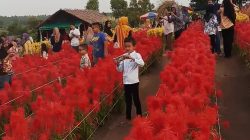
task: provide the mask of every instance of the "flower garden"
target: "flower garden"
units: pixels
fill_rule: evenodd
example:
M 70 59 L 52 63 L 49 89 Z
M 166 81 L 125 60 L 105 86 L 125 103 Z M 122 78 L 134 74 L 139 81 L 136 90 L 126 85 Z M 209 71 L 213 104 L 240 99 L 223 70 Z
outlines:
M 170 64 L 167 65 L 160 75 L 161 79 L 161 85 L 155 96 L 148 97 L 147 101 L 148 109 L 148 116 L 145 118 L 138 118 L 134 120 L 132 129 L 129 135 L 124 139 L 129 140 L 165 140 L 169 139 L 174 140 L 186 139 L 207 140 L 216 140 L 220 138 L 217 132 L 218 106 L 211 100 L 216 96 L 215 81 L 215 58 L 210 51 L 210 47 L 209 38 L 204 35 L 201 23 L 196 23 L 190 26 L 175 43 L 175 50 L 169 54 L 170 60 Z M 190 36 L 195 36 L 195 38 L 190 38 Z
M 32 140 L 87 139 L 91 138 L 96 129 L 102 124 L 108 113 L 116 107 L 121 100 L 123 90 L 121 85 L 122 79 L 122 75 L 116 71 L 116 66 L 112 59 L 124 53 L 124 49 L 112 49 L 113 43 L 109 47 L 109 56 L 102 60 L 94 67 L 88 70 L 79 70 L 79 64 L 80 56 L 75 51 L 71 49 L 69 43 L 64 43 L 62 52 L 53 54 L 51 53 L 47 60 L 41 58 L 38 54 L 26 56 L 16 60 L 13 67 L 15 72 L 11 86 L 6 84 L 4 90 L 0 90 L 0 135 L 3 140 Z M 215 76 L 216 57 L 210 52 L 210 46 L 209 37 L 203 34 L 202 22 L 194 22 L 188 28 L 174 44 L 174 51 L 167 53 L 170 62 L 160 74 L 161 84 L 155 95 L 147 98 L 147 117 L 137 117 L 133 122 L 133 127 L 125 140 L 217 140 L 221 139 L 220 130 L 219 111 L 217 103 L 217 98 L 222 94 L 220 90 L 216 89 Z M 142 74 L 162 54 L 162 38 L 163 28 L 157 28 L 149 30 L 136 30 L 133 35 L 137 42 L 136 49 L 142 56 L 146 62 L 146 66 L 140 70 Z M 248 14 L 237 12 L 237 23 L 235 27 L 236 36 L 235 43 L 244 57 L 250 68 L 250 24 Z M 40 52 L 40 43 L 33 43 L 33 52 Z M 88 49 L 91 57 L 92 50 Z
M 64 44 L 62 52 L 55 54 L 51 54 L 48 60 L 44 60 L 39 56 L 30 55 L 16 61 L 14 65 L 15 73 L 11 87 L 5 85 L 5 90 L 1 91 L 0 98 L 1 130 L 2 128 L 1 136 L 4 140 L 8 140 L 18 138 L 22 140 L 70 139 L 83 139 L 88 138 L 91 133 L 99 124 L 108 108 L 118 99 L 120 90 L 121 76 L 116 70 L 113 58 L 123 53 L 123 49 L 110 49 L 110 55 L 99 62 L 97 66 L 89 70 L 81 71 L 79 65 L 80 56 L 72 50 L 68 44 Z M 152 63 L 159 54 L 162 45 L 160 37 L 147 37 L 145 31 L 134 32 L 134 37 L 137 41 L 137 51 L 140 52 L 143 58 L 147 63 L 146 68 Z

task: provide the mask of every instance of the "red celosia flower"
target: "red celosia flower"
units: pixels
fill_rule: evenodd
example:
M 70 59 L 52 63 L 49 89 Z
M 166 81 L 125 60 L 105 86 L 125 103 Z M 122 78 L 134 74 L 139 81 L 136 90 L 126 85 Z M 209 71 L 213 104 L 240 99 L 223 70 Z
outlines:
M 22 108 L 19 108 L 16 112 L 12 112 L 10 118 L 10 124 L 6 125 L 5 128 L 6 136 L 3 137 L 3 140 L 14 139 L 24 140 L 28 140 L 30 139 L 29 134 L 30 134 L 28 130 L 28 122 L 25 120 L 24 111 Z

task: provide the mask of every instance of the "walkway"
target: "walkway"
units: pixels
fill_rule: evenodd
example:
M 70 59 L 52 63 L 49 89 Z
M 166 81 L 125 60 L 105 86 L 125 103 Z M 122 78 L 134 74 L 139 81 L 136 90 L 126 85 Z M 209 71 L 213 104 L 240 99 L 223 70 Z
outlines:
M 217 85 L 221 88 L 223 92 L 223 96 L 220 100 L 220 116 L 221 120 L 228 120 L 230 123 L 230 128 L 222 130 L 222 135 L 223 139 L 228 140 L 250 140 L 250 70 L 246 66 L 243 59 L 240 57 L 235 55 L 235 56 L 229 59 L 222 58 L 218 58 L 217 62 L 216 73 L 216 77 Z M 107 121 L 104 126 L 98 129 L 94 136 L 93 140 L 121 140 L 130 132 L 131 125 L 123 126 L 124 127 L 119 126 L 119 123 L 124 120 L 124 113 L 122 114 L 112 114 Z M 155 94 L 159 87 L 160 81 L 159 74 L 167 63 L 167 59 L 165 56 L 162 60 L 150 68 L 150 71 L 141 77 L 141 86 L 140 86 L 142 105 L 144 112 L 146 109 L 146 97 Z
M 220 116 L 222 120 L 228 120 L 230 123 L 230 127 L 223 130 L 223 139 L 228 140 L 250 140 L 250 70 L 246 66 L 243 59 L 238 56 L 235 56 L 229 59 L 221 58 L 220 57 L 217 61 L 216 78 L 219 88 L 220 86 L 224 94 L 220 100 L 220 112 L 221 116 Z
M 142 103 L 142 110 L 144 111 L 148 110 L 146 108 L 146 100 L 147 96 L 154 95 L 157 91 L 159 87 L 160 82 L 160 78 L 159 75 L 162 70 L 167 63 L 167 57 L 163 57 L 161 61 L 157 62 L 152 65 L 147 73 L 142 76 L 141 75 L 140 90 L 140 96 Z M 103 127 L 99 128 L 95 134 L 93 140 L 123 140 L 124 137 L 129 133 L 131 126 L 132 125 L 122 126 L 122 127 L 119 125 L 122 120 L 123 122 L 125 115 L 126 114 L 115 114 L 113 113 L 108 119 Z M 133 108 L 133 112 L 135 111 Z

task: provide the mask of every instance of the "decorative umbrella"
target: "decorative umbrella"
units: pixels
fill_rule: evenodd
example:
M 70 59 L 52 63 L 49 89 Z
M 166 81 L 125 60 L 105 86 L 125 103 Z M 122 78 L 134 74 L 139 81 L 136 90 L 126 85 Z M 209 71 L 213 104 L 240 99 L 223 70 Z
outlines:
M 153 12 L 149 12 L 145 14 L 141 16 L 140 15 L 140 19 L 153 19 L 157 17 L 158 15 L 158 14 Z

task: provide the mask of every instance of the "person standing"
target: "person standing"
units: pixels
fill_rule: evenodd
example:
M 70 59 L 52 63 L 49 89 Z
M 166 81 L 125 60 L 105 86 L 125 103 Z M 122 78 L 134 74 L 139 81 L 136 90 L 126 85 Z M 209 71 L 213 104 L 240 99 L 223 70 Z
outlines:
M 111 29 L 112 29 L 111 23 L 112 22 L 108 20 L 108 21 L 105 22 L 104 29 L 104 33 L 106 33 L 111 39 L 113 37 L 113 33 Z
M 221 8 L 220 7 L 221 20 L 221 24 L 223 40 L 224 50 L 225 56 L 226 58 L 230 58 L 231 56 L 232 47 L 234 38 L 234 28 L 236 17 L 235 9 L 234 8 L 234 3 L 233 5 L 232 0 L 223 0 L 223 4 Z
M 184 24 L 184 29 L 186 30 L 187 29 L 190 22 L 188 11 L 188 8 L 187 8 L 183 6 L 181 9 L 182 9 L 183 18 Z
M 85 45 L 80 45 L 79 48 L 79 53 L 81 56 L 80 65 L 80 69 L 87 69 L 85 68 L 90 69 L 91 67 L 91 63 L 88 53 L 88 47 L 85 43 Z
M 180 10 L 179 9 L 175 3 L 171 8 L 172 12 L 171 13 L 171 17 L 174 23 L 174 31 L 175 39 L 178 39 L 183 31 L 184 27 L 184 23 L 182 11 Z
M 22 40 L 25 52 L 24 53 L 25 55 L 32 54 L 33 54 L 32 42 L 31 42 L 29 34 L 25 33 L 23 35 L 23 42 Z
M 131 119 L 132 99 L 133 99 L 136 108 L 136 112 L 138 116 L 142 116 L 141 103 L 140 104 L 139 91 L 139 67 L 143 67 L 144 66 L 144 62 L 140 54 L 135 51 L 135 42 L 133 38 L 125 38 L 124 41 L 126 53 L 119 58 L 120 59 L 115 59 L 115 60 L 117 64 L 117 69 L 119 72 L 123 72 L 123 81 L 125 92 L 126 113 L 126 117 L 127 121 L 130 121 Z
M 216 15 L 214 12 L 214 6 L 211 4 L 210 3 L 207 7 L 205 17 L 204 15 L 205 25 L 204 32 L 209 35 L 212 48 L 211 46 L 211 49 L 212 53 L 218 53 L 216 49 L 216 36 L 218 23 Z
M 13 71 L 12 70 L 12 58 L 14 55 L 13 53 L 8 50 L 14 45 L 10 44 L 6 47 L 3 46 L 3 43 L 1 39 L 0 44 L 0 89 L 4 88 L 5 83 L 11 84 Z
M 221 21 L 221 17 L 219 13 L 216 11 L 219 11 L 220 7 L 220 3 L 219 5 L 218 0 L 215 4 L 214 2 L 214 8 L 215 12 L 218 22 L 218 24 L 216 36 L 216 49 L 218 54 L 221 55 L 221 26 L 220 28 Z
M 91 41 L 94 35 L 93 29 L 89 26 L 87 30 L 84 34 L 85 42 L 84 44 L 89 44 Z
M 75 49 L 78 53 L 78 48 L 80 44 L 80 33 L 79 29 L 76 28 L 75 25 L 71 25 L 70 28 L 71 29 L 69 35 L 69 36 L 71 39 L 71 45 L 73 49 Z
M 128 24 L 128 18 L 126 17 L 120 17 L 118 21 L 118 23 L 115 29 L 115 33 L 114 42 L 116 45 L 114 46 L 119 46 L 115 48 L 124 48 L 124 39 L 128 37 L 132 37 L 132 29 Z
M 102 32 L 101 33 L 100 27 L 100 23 L 93 23 L 92 26 L 94 34 L 93 39 L 92 37 L 91 43 L 93 46 L 93 60 L 94 64 L 97 64 L 99 59 L 102 58 L 103 58 L 107 55 L 108 51 L 107 53 L 107 47 L 106 43 L 107 45 L 106 34 Z
M 166 9 L 165 14 L 165 15 L 162 20 L 163 25 L 164 29 L 164 34 L 166 38 L 166 43 L 171 51 L 172 49 L 172 41 L 174 30 L 174 24 L 171 18 L 171 15 L 170 14 Z M 165 51 L 165 50 L 166 49 L 162 50 Z
M 55 52 L 59 52 L 61 50 L 62 46 L 63 39 L 60 33 L 58 28 L 54 28 L 53 31 L 53 35 L 50 40 L 52 47 L 52 51 Z
M 41 46 L 41 52 L 40 53 L 42 58 L 47 59 L 48 59 L 48 49 L 45 43 L 42 43 Z

